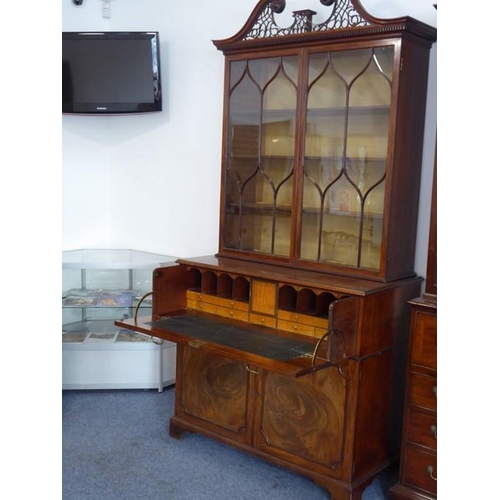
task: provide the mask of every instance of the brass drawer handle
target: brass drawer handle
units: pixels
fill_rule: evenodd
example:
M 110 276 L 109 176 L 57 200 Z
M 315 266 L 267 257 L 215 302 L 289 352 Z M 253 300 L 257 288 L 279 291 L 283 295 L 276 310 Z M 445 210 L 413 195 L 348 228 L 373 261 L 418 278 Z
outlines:
M 430 465 L 428 465 L 427 468 L 427 473 L 431 479 L 432 479 L 437 482 L 437 476 L 436 478 L 433 474 L 433 467 Z
M 252 370 L 247 363 L 246 368 L 246 370 L 250 373 L 259 375 L 257 374 L 259 374 L 258 370 Z
M 430 427 L 430 431 L 433 436 L 437 439 L 437 427 L 435 425 L 431 425 Z

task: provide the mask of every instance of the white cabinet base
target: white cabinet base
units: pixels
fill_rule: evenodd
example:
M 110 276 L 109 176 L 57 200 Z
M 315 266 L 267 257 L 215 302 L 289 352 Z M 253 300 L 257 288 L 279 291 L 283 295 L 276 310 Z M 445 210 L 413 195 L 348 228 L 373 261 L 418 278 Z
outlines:
M 151 342 L 96 343 L 77 343 L 67 342 L 62 344 L 62 389 L 70 390 L 83 389 L 149 389 L 156 388 L 161 392 L 163 388 L 175 383 L 176 351 L 176 344 L 165 341 L 161 346 Z

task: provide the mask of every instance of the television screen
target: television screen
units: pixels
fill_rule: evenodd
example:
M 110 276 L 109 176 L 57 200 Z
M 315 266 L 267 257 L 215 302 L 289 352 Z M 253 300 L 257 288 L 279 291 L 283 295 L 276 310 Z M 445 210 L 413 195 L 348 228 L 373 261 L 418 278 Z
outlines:
M 159 46 L 159 34 L 155 32 L 62 32 L 62 113 L 103 114 L 158 112 L 162 110 Z

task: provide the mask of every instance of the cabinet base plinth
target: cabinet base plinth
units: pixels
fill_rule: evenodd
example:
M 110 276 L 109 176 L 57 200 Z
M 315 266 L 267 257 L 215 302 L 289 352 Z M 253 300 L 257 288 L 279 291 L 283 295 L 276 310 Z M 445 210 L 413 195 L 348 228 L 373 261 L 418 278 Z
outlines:
M 184 433 L 189 432 L 199 434 L 210 438 L 239 450 L 255 456 L 267 462 L 284 468 L 310 479 L 316 484 L 329 492 L 331 496 L 331 500 L 361 500 L 363 492 L 383 470 L 390 466 L 392 462 L 388 463 L 383 466 L 352 483 L 347 483 L 314 471 L 291 462 L 286 461 L 262 451 L 247 444 L 237 442 L 203 428 L 197 426 L 185 421 L 175 416 L 170 419 L 169 434 L 173 439 L 182 439 Z
M 437 496 L 431 493 L 417 490 L 403 484 L 398 483 L 389 490 L 388 494 L 390 500 L 436 500 Z

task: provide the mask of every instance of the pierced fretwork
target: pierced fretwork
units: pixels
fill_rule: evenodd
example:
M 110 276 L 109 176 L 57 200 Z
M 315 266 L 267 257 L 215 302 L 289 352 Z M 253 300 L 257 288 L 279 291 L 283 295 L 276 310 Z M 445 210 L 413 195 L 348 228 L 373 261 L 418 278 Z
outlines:
M 324 31 L 361 26 L 366 26 L 370 24 L 355 8 L 352 4 L 351 0 L 319 0 L 324 5 L 332 5 L 332 12 L 328 19 L 322 23 L 316 24 L 312 22 L 312 18 L 316 13 L 311 10 L 304 10 L 293 12 L 294 20 L 291 26 L 283 28 L 276 23 L 275 14 L 283 12 L 286 4 L 285 0 L 275 1 L 269 0 L 262 10 L 254 25 L 251 27 L 243 38 L 245 40 L 284 36 L 288 35 Z

